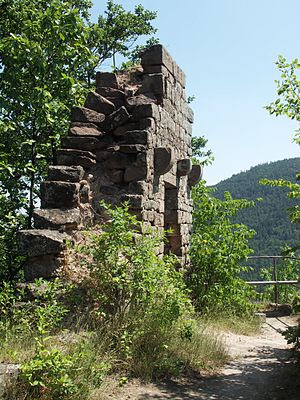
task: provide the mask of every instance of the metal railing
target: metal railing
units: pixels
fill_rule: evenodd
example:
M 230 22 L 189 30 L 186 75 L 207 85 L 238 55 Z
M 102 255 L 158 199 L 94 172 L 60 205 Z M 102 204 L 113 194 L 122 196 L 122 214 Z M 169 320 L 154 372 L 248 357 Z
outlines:
M 293 285 L 300 284 L 300 280 L 278 280 L 277 265 L 277 260 L 288 259 L 292 259 L 298 261 L 300 264 L 300 258 L 287 256 L 250 256 L 249 259 L 271 259 L 273 262 L 273 269 L 272 273 L 273 277 L 273 280 L 267 281 L 247 281 L 248 284 L 253 286 L 260 285 L 264 286 L 265 285 L 274 285 L 274 301 L 277 306 L 279 302 L 279 286 L 282 285 Z

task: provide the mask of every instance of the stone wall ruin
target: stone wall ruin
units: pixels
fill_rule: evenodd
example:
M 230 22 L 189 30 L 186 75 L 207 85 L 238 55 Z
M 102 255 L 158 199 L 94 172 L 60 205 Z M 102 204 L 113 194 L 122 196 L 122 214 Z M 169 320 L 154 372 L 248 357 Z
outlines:
M 96 91 L 92 91 L 88 94 L 84 107 L 74 107 L 71 114 L 71 123 L 68 136 L 62 139 L 61 148 L 58 152 L 58 165 L 50 166 L 47 180 L 41 183 L 41 208 L 34 211 L 34 229 L 19 232 L 20 253 L 28 257 L 24 268 L 26 279 L 30 281 L 38 277 L 50 278 L 55 276 L 64 259 L 65 241 L 71 239 L 78 230 L 97 223 L 101 217 L 100 199 L 116 205 L 128 200 L 131 210 L 140 219 L 160 229 L 173 229 L 163 251 L 175 253 L 183 264 L 187 262 L 192 220 L 192 203 L 189 189 L 201 179 L 201 167 L 191 163 L 191 142 L 193 114 L 185 99 L 185 76 L 162 45 L 155 45 L 143 53 L 141 68 L 122 75 L 98 71 L 96 78 Z

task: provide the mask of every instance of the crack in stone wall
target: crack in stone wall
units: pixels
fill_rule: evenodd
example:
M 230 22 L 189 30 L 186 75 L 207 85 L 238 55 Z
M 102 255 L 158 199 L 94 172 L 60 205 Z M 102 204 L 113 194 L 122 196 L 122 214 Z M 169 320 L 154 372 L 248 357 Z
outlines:
M 101 218 L 100 199 L 112 204 L 119 204 L 125 201 L 129 202 L 131 211 L 140 219 L 160 229 L 173 229 L 168 238 L 168 242 L 162 251 L 175 253 L 183 264 L 188 262 L 188 252 L 192 223 L 192 203 L 189 190 L 201 179 L 202 171 L 200 165 L 193 165 L 190 158 L 192 154 L 191 143 L 193 113 L 185 99 L 185 75 L 177 65 L 163 46 L 155 45 L 144 52 L 140 69 L 118 75 L 113 73 L 98 72 L 96 76 L 96 90 L 89 93 L 83 107 L 73 107 L 71 114 L 71 125 L 67 136 L 61 140 L 61 148 L 57 154 L 58 165 L 50 166 L 47 179 L 41 185 L 41 208 L 34 211 L 34 230 L 19 231 L 20 254 L 27 256 L 25 275 L 27 280 L 32 280 L 37 277 L 52 278 L 64 261 L 65 242 L 76 238 L 76 232 L 86 227 L 97 223 Z

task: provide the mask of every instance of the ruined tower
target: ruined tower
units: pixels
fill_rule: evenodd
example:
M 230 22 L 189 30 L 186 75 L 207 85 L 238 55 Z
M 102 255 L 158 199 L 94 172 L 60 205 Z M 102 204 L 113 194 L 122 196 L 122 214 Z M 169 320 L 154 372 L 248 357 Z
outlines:
M 140 69 L 122 74 L 98 72 L 96 78 L 96 92 L 92 91 L 88 94 L 84 107 L 74 107 L 71 114 L 71 123 L 68 136 L 62 139 L 61 148 L 58 152 L 58 165 L 50 166 L 47 180 L 41 183 L 41 208 L 34 211 L 34 229 L 19 232 L 20 252 L 27 257 L 25 272 L 28 281 L 38 277 L 50 278 L 56 275 L 56 271 L 63 261 L 63 253 L 66 240 L 71 239 L 77 231 L 87 226 L 95 224 L 101 214 L 100 199 L 116 205 L 128 200 L 131 209 L 140 219 L 160 229 L 173 229 L 163 251 L 175 253 L 184 265 L 187 259 L 192 222 L 192 204 L 189 191 L 201 178 L 201 167 L 191 163 L 191 143 L 193 112 L 187 104 L 185 96 L 185 75 L 162 45 L 155 45 L 144 52 Z

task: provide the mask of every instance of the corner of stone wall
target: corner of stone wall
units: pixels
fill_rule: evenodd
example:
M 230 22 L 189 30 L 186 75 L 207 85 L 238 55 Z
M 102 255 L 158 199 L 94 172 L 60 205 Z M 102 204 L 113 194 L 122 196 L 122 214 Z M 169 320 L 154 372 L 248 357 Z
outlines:
M 132 212 L 140 219 L 160 229 L 171 229 L 164 252 L 172 251 L 186 264 L 192 223 L 192 202 L 190 196 L 190 187 L 200 181 L 202 172 L 200 166 L 191 164 L 191 142 L 193 114 L 185 99 L 185 75 L 162 45 L 154 45 L 142 54 L 141 69 L 117 75 L 106 72 L 98 72 L 96 76 L 96 89 L 88 94 L 84 106 L 74 106 L 71 113 L 71 122 L 68 136 L 62 139 L 61 148 L 58 152 L 58 165 L 50 166 L 47 180 L 41 184 L 41 208 L 34 212 L 34 230 L 19 231 L 20 254 L 27 256 L 25 267 L 26 280 L 32 280 L 37 277 L 50 278 L 56 276 L 57 271 L 64 262 L 65 242 L 74 240 L 77 231 L 98 222 L 101 218 L 100 199 L 116 205 L 128 200 Z

